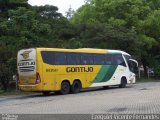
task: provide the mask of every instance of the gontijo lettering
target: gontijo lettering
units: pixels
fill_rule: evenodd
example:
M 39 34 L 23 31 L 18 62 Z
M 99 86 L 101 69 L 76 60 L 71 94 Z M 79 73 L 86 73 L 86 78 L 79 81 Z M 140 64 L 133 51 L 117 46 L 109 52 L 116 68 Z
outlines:
M 18 63 L 18 66 L 24 66 L 35 65 L 35 62 L 31 62 L 33 61 L 29 62 L 22 62 Z
M 66 70 L 66 72 L 93 72 L 93 67 L 67 67 Z

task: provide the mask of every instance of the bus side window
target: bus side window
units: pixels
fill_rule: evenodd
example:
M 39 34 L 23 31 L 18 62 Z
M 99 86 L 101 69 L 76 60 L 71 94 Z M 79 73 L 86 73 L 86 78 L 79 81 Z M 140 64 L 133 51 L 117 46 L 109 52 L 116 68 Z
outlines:
M 81 60 L 81 64 L 84 65 L 88 65 L 93 64 L 93 59 L 91 54 L 89 54 L 81 53 L 80 56 Z
M 113 55 L 113 60 L 114 64 L 124 66 L 126 67 L 126 64 L 122 56 L 123 55 L 118 54 L 120 55 L 117 54 L 115 55 Z
M 92 54 L 88 54 L 89 59 L 88 57 L 89 60 L 89 64 L 93 65 L 94 63 L 94 55 Z
M 43 51 L 41 52 L 42 58 L 44 63 L 53 65 L 54 63 L 54 52 L 48 51 Z
M 105 55 L 101 54 L 95 54 L 94 57 L 94 64 L 100 65 L 104 65 L 105 63 Z
M 68 65 L 74 65 L 79 64 L 79 55 L 76 53 L 67 53 L 67 61 Z
M 105 56 L 105 64 L 109 65 L 113 64 L 112 55 L 108 54 L 106 55 Z
M 87 63 L 86 55 L 82 53 L 80 55 L 81 64 L 84 65 L 88 64 Z
M 66 60 L 67 56 L 66 58 L 66 53 L 62 52 L 55 52 L 55 64 L 58 65 L 66 65 L 67 63 L 67 58 Z
M 81 55 L 78 53 L 76 53 L 75 56 L 76 56 L 77 64 L 78 65 L 82 64 L 81 63 Z

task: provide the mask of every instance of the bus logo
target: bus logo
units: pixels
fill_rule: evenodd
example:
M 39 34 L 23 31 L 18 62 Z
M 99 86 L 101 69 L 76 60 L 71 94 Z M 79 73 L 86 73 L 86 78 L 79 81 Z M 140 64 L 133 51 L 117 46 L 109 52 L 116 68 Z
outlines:
M 24 59 L 28 59 L 29 57 L 29 53 L 32 51 L 26 51 L 21 54 L 22 55 Z

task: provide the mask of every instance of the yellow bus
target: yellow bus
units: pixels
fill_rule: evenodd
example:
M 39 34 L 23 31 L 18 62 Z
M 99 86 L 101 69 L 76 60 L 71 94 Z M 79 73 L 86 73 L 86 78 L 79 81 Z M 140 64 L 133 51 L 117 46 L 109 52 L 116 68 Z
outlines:
M 80 92 L 80 90 L 84 88 L 104 86 L 109 86 L 116 85 L 123 88 L 126 84 L 135 83 L 135 69 L 138 64 L 136 60 L 131 59 L 131 55 L 123 51 L 116 50 L 98 49 L 87 48 L 71 49 L 49 48 L 32 48 L 28 49 L 23 49 L 18 52 L 17 59 L 17 66 L 19 79 L 18 81 L 19 89 L 23 91 L 41 92 L 45 94 L 48 94 L 53 91 L 55 92 L 60 90 L 61 94 L 76 93 Z

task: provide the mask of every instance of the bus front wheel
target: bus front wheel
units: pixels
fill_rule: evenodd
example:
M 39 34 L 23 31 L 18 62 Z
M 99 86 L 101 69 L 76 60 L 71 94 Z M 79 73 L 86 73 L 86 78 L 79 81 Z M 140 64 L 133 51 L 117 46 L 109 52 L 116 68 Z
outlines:
M 71 87 L 71 91 L 72 93 L 76 93 L 80 92 L 80 90 L 82 87 L 80 82 L 78 81 L 74 81 L 73 85 Z
M 60 93 L 63 95 L 69 94 L 70 92 L 70 86 L 69 82 L 65 81 L 64 82 L 63 81 L 61 85 L 61 89 Z
M 121 80 L 121 84 L 118 86 L 121 88 L 125 88 L 127 83 L 127 82 L 126 78 L 122 78 Z

